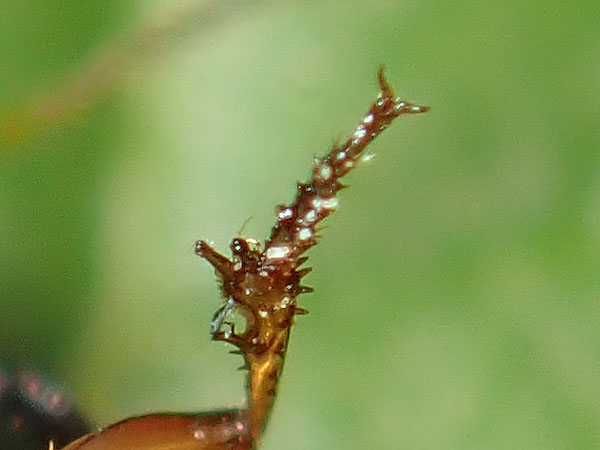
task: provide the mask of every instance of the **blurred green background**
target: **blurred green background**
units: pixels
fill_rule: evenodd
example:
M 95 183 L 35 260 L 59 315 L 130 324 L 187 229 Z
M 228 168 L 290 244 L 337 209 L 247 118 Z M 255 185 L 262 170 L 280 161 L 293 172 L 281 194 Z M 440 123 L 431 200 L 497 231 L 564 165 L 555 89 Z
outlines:
M 352 188 L 341 193 L 341 209 L 329 219 L 320 245 L 310 252 L 312 294 L 299 300 L 312 314 L 298 319 L 264 449 L 439 449 L 600 449 L 600 9 L 596 1 L 416 2 L 392 1 L 215 2 L 137 1 L 27 0 L 0 4 L 0 271 L 0 358 L 7 364 L 35 367 L 66 381 L 83 409 L 98 425 L 148 411 L 208 409 L 238 405 L 243 395 L 243 373 L 235 371 L 241 360 L 209 340 L 208 324 L 220 301 L 211 268 L 193 254 L 195 239 L 210 239 L 223 252 L 249 216 L 243 235 L 265 239 L 274 221 L 274 205 L 291 200 L 296 180 L 306 179 L 313 155 L 325 153 L 333 140 L 347 137 L 377 94 L 376 69 L 382 62 L 398 95 L 433 107 L 425 116 L 402 117 L 371 146 L 376 162 L 348 177 Z M 40 113 L 38 99 L 49 95 L 64 114 Z M 78 78 L 106 54 L 98 72 Z

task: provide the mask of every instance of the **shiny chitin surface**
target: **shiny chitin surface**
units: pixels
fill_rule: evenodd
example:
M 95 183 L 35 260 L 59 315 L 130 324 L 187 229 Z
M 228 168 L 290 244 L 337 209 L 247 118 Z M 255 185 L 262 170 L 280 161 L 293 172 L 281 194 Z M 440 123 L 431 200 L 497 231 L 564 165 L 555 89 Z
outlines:
M 247 410 L 198 416 L 156 415 L 130 419 L 83 438 L 66 448 L 70 450 L 137 449 L 175 450 L 194 449 L 251 449 L 257 447 L 275 398 L 277 385 L 282 369 L 291 326 L 295 315 L 307 313 L 297 303 L 298 294 L 312 292 L 312 288 L 302 285 L 301 280 L 311 269 L 302 267 L 307 258 L 303 254 L 318 242 L 317 225 L 338 208 L 337 192 L 344 187 L 339 180 L 351 170 L 370 157 L 364 154 L 364 148 L 399 115 L 425 112 L 427 108 L 396 98 L 380 69 L 379 78 L 381 93 L 349 139 L 340 146 L 335 146 L 328 155 L 315 161 L 310 180 L 306 183 L 299 183 L 294 201 L 278 208 L 276 224 L 263 248 L 255 239 L 236 238 L 231 243 L 232 259 L 221 255 L 204 241 L 197 241 L 195 251 L 213 266 L 220 280 L 225 303 L 214 315 L 211 327 L 212 339 L 227 342 L 237 347 L 244 359 L 247 372 Z M 235 315 L 245 318 L 243 329 L 236 329 Z
M 241 450 L 251 448 L 248 434 L 245 430 L 246 419 L 244 412 L 235 410 L 194 415 L 172 414 L 159 414 L 130 418 L 92 434 L 87 435 L 75 441 L 65 448 L 69 450 L 106 450 L 110 449 L 117 450 L 135 449 L 156 450 Z
M 222 283 L 222 290 L 226 301 L 225 316 L 216 316 L 217 323 L 213 322 L 213 339 L 225 341 L 237 346 L 244 357 L 248 371 L 247 387 L 248 395 L 248 429 L 255 444 L 259 439 L 275 397 L 277 384 L 282 368 L 290 329 L 294 315 L 306 313 L 296 302 L 298 294 L 311 292 L 312 288 L 301 285 L 300 281 L 311 269 L 300 267 L 307 259 L 301 255 L 318 242 L 317 225 L 338 208 L 337 192 L 344 187 L 338 180 L 370 156 L 364 156 L 364 148 L 400 114 L 425 112 L 427 108 L 395 98 L 381 69 L 379 75 L 381 93 L 349 139 L 340 146 L 335 146 L 327 156 L 316 160 L 310 181 L 298 184 L 296 197 L 292 203 L 278 207 L 277 222 L 262 250 L 257 240 L 237 238 L 231 243 L 232 259 L 219 254 L 204 241 L 196 242 L 196 253 L 205 258 L 215 269 Z M 247 323 L 243 332 L 237 333 L 226 317 L 233 309 L 246 318 Z

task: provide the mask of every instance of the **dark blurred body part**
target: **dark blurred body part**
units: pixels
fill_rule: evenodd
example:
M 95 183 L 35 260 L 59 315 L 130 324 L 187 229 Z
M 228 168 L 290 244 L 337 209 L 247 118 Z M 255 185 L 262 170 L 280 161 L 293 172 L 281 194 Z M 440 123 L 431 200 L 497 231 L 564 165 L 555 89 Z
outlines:
M 32 371 L 11 371 L 0 368 L 0 450 L 47 450 L 50 440 L 54 441 L 58 448 L 87 433 L 91 428 L 89 424 L 74 407 L 73 398 L 60 385 Z

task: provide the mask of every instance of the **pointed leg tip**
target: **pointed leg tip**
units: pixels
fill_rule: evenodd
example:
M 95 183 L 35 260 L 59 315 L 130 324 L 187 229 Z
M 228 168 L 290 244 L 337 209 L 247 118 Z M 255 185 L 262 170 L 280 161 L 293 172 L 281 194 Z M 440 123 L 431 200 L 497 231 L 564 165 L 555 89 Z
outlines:
M 418 114 L 426 112 L 430 110 L 429 106 L 420 105 L 411 103 L 405 100 L 397 99 L 396 102 L 396 110 L 398 115 L 407 113 L 410 114 Z
M 429 111 L 431 109 L 429 106 L 419 105 L 412 105 L 410 113 L 421 113 Z

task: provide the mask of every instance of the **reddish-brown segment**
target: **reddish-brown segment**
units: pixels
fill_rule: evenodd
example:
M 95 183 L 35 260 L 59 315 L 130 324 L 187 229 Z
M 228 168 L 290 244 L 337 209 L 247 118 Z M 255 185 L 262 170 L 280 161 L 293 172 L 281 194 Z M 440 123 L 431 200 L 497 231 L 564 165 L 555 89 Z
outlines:
M 121 450 L 129 449 L 166 450 L 245 450 L 250 448 L 249 437 L 244 428 L 246 421 L 244 411 L 233 410 L 199 415 L 169 414 L 158 414 L 131 418 L 115 424 L 94 434 L 87 435 L 73 442 L 64 449 L 73 450 L 82 449 L 89 450 L 106 450 L 110 449 Z
M 311 178 L 306 184 L 298 184 L 297 196 L 290 205 L 279 207 L 276 224 L 263 249 L 255 239 L 236 238 L 231 243 L 232 259 L 221 255 L 204 241 L 196 242 L 195 252 L 215 267 L 226 303 L 215 313 L 211 327 L 213 340 L 225 341 L 239 348 L 248 372 L 247 385 L 248 409 L 200 415 L 153 415 L 125 420 L 95 434 L 86 436 L 66 447 L 65 450 L 103 450 L 112 449 L 189 450 L 253 449 L 257 447 L 275 398 L 277 385 L 282 369 L 291 326 L 295 315 L 307 313 L 295 301 L 299 294 L 312 292 L 312 288 L 300 284 L 301 280 L 311 269 L 301 267 L 307 258 L 302 255 L 317 242 L 317 224 L 338 208 L 337 192 L 344 187 L 339 180 L 366 158 L 363 154 L 365 147 L 399 115 L 425 112 L 428 108 L 395 98 L 380 68 L 379 77 L 381 93 L 349 139 L 342 146 L 335 146 L 327 156 L 315 161 Z M 243 330 L 236 330 L 232 319 L 236 313 L 247 320 Z

